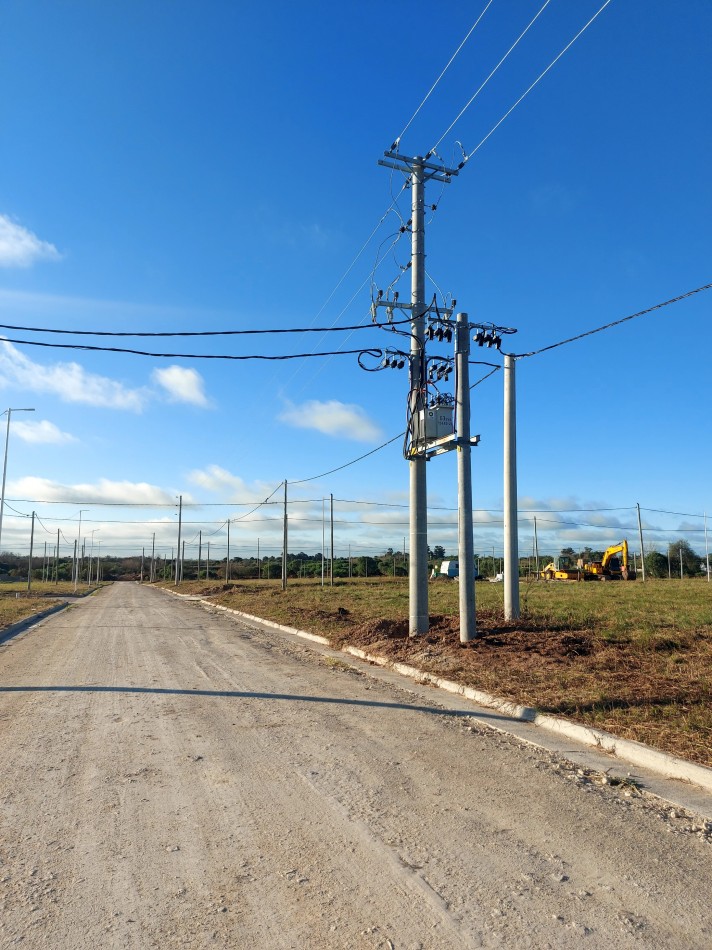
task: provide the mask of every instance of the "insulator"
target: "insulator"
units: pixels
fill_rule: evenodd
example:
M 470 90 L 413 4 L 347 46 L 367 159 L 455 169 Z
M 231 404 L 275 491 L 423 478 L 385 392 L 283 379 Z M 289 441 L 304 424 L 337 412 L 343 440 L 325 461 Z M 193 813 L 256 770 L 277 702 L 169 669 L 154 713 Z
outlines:
M 435 332 L 433 327 L 431 324 L 428 328 L 428 339 L 432 341 L 434 337 Z
M 448 327 L 445 331 L 445 339 L 449 344 L 452 340 L 452 332 L 451 328 Z
M 381 300 L 383 295 L 383 290 L 381 289 L 379 289 L 377 295 L 377 300 Z
M 398 367 L 399 369 L 403 369 L 405 365 L 405 361 L 404 359 L 400 359 L 398 363 Z
M 395 291 L 393 297 L 394 302 L 397 302 L 399 297 L 399 292 L 397 291 Z
M 500 346 L 502 341 L 500 336 L 496 333 L 493 337 L 493 342 L 496 347 Z
M 387 368 L 391 366 L 391 360 L 389 356 L 386 356 L 383 362 L 383 366 Z
M 478 346 L 482 347 L 485 341 L 484 333 L 481 331 L 479 331 L 475 334 L 474 341 Z
M 397 369 L 398 367 L 398 363 L 396 359 L 394 358 L 391 362 L 391 368 Z
M 443 331 L 442 327 L 438 327 L 437 332 L 436 330 L 436 335 L 439 342 L 442 342 L 443 338 Z

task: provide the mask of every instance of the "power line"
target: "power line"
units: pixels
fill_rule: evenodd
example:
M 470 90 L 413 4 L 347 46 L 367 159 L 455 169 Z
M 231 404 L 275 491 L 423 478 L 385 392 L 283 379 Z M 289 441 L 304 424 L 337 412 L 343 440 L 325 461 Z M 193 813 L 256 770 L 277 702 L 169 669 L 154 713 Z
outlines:
M 311 327 L 273 328 L 212 331 L 148 332 L 79 330 L 73 329 L 61 329 L 45 327 L 33 327 L 4 324 L 0 324 L 0 329 L 7 329 L 15 331 L 83 336 L 122 338 L 130 337 L 153 338 L 178 337 L 204 337 L 227 336 L 266 335 L 276 334 L 346 332 L 369 328 L 362 324 L 345 326 Z M 409 323 L 407 319 L 397 321 L 389 321 L 389 325 Z
M 403 437 L 404 433 L 402 432 L 367 453 L 340 466 L 318 475 L 303 479 L 290 481 L 289 484 L 292 485 L 301 484 L 323 478 L 329 475 L 342 470 L 374 454 Z
M 513 356 L 518 359 L 534 356 L 543 353 L 603 331 L 648 314 L 685 299 L 699 293 L 712 288 L 711 282 L 675 297 L 607 324 L 530 352 L 519 354 L 503 354 Z
M 479 95 L 526 34 L 552 0 L 545 0 L 545 2 L 524 30 L 501 59 L 448 127 L 428 153 L 430 155 L 435 151 L 443 140 Z M 467 155 L 465 162 L 469 157 Z
M 419 113 L 424 105 L 443 77 L 473 32 L 480 22 L 491 5 L 494 0 L 489 0 L 485 7 L 453 54 L 448 62 L 406 124 L 403 130 L 395 140 L 391 147 L 391 151 L 396 151 L 399 144 L 403 136 Z
M 376 348 L 364 348 L 353 350 L 302 353 L 278 355 L 258 354 L 236 355 L 218 354 L 172 353 L 158 353 L 126 348 L 97 346 L 81 344 L 66 344 L 14 339 L 3 337 L 0 341 L 21 345 L 26 345 L 47 348 L 87 351 L 120 353 L 155 358 L 243 361 L 251 360 L 278 361 L 316 357 L 328 357 L 340 355 L 357 355 L 362 353 L 372 355 L 377 358 L 382 355 L 382 351 Z
M 517 107 L 529 94 L 573 44 L 588 28 L 610 3 L 612 0 L 607 0 L 585 25 L 564 48 L 537 78 L 515 102 L 499 120 L 478 144 L 468 155 L 466 160 L 470 159 L 484 144 Z

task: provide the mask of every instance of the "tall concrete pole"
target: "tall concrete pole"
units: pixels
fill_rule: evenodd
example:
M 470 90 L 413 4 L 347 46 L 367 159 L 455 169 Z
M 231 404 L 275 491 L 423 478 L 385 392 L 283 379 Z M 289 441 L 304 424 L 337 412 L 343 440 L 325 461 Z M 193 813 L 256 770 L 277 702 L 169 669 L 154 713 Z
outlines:
M 182 523 L 182 494 L 179 497 L 179 513 L 178 532 L 175 567 L 175 579 L 174 583 L 176 587 L 179 583 L 180 567 L 181 535 Z
M 202 529 L 199 529 L 199 541 L 198 562 L 198 566 L 197 579 L 200 580 L 201 565 L 202 557 Z
M 520 618 L 519 586 L 518 523 L 516 447 L 516 400 L 515 377 L 515 357 L 507 354 L 504 358 L 504 564 L 503 568 L 504 596 L 504 615 L 507 620 Z
M 417 426 L 419 409 L 425 409 L 425 381 L 423 377 L 423 353 L 425 329 L 425 259 L 424 172 L 422 160 L 416 157 L 412 166 L 411 180 L 412 192 L 411 319 L 410 396 L 411 426 Z M 427 481 L 425 457 L 414 457 L 409 460 L 410 490 L 410 551 L 409 590 L 409 633 L 411 637 L 427 633 L 429 627 L 427 560 Z
M 708 542 L 707 519 L 707 514 L 705 511 L 704 516 L 704 524 L 705 546 L 706 565 L 706 569 L 707 581 L 710 582 L 710 571 L 709 548 Z
M 155 532 L 153 532 L 152 539 L 152 550 L 151 559 L 150 578 L 150 582 L 154 583 L 156 579 L 155 549 Z
M 6 480 L 9 438 L 11 417 L 12 412 L 25 411 L 29 412 L 34 411 L 34 408 L 23 408 L 15 409 L 9 408 L 6 410 L 7 416 L 7 421 L 5 445 L 2 481 L 2 486 L 0 496 L 0 544 L 1 542 L 4 507 Z M 2 549 L 0 546 L 0 553 Z
M 636 505 L 637 509 L 637 515 L 639 534 L 639 538 L 641 550 L 641 565 L 642 581 L 645 582 L 645 564 L 644 560 L 645 554 L 644 550 L 643 535 L 640 506 L 638 502 Z
M 458 495 L 458 531 L 460 642 L 465 644 L 476 637 L 476 627 L 472 501 L 469 366 L 470 341 L 467 313 L 458 313 L 456 317 L 456 404 Z
M 282 590 L 287 590 L 287 559 L 288 537 L 288 497 L 287 492 L 288 488 L 286 478 L 284 484 L 284 503 L 283 526 L 282 573 Z
M 330 586 L 333 587 L 334 581 L 334 516 L 333 493 L 330 493 Z
M 228 517 L 227 522 L 227 546 L 226 569 L 225 576 L 226 582 L 230 582 L 230 520 Z
M 28 594 L 31 590 L 32 574 L 33 549 L 34 541 L 35 512 L 34 509 L 32 513 L 31 534 L 30 547 L 28 571 L 28 577 L 27 588 Z

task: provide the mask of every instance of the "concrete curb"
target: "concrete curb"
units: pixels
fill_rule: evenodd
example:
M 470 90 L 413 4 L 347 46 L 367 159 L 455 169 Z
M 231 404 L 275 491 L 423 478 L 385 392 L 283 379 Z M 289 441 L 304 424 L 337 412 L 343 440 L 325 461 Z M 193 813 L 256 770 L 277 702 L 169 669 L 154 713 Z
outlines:
M 620 738 L 612 734 L 556 717 L 538 713 L 533 722 L 535 726 L 549 730 L 558 734 L 595 747 L 633 764 L 649 769 L 665 777 L 687 781 L 712 793 L 712 768 L 696 764 L 645 745 L 636 741 Z
M 69 604 L 65 602 L 53 606 L 39 613 L 23 619 L 11 625 L 0 632 L 0 644 L 1 644 L 11 639 L 55 613 L 67 608 Z
M 422 683 L 426 683 L 468 699 L 486 707 L 495 709 L 513 719 L 523 721 L 534 722 L 537 714 L 535 709 L 517 704 L 494 696 L 488 693 L 450 681 L 446 680 L 414 667 L 369 654 L 355 647 L 345 646 L 342 651 L 374 664 L 394 670 L 393 671 Z
M 547 730 L 610 754 L 629 763 L 649 769 L 664 777 L 689 782 L 712 793 L 712 768 L 693 763 L 634 741 L 620 738 L 614 735 L 561 718 L 539 713 L 533 708 L 520 705 L 484 692 L 449 681 L 413 667 L 370 654 L 355 647 L 345 646 L 341 651 L 367 662 L 393 671 L 421 683 L 426 683 L 468 699 L 486 708 L 491 708 L 513 719 L 530 723 L 535 727 Z M 334 648 L 327 638 L 261 618 L 199 598 L 197 602 L 206 607 L 220 610 L 247 620 Z

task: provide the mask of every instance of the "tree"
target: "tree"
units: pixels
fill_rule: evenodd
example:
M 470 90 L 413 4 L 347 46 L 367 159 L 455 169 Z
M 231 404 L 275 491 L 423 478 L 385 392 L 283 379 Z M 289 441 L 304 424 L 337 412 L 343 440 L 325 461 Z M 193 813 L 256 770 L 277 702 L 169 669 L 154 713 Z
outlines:
M 701 557 L 694 551 L 686 540 L 682 539 L 670 543 L 669 548 L 669 555 L 672 572 L 680 576 L 680 565 L 682 559 L 682 574 L 685 576 L 696 576 L 700 574 Z
M 432 551 L 432 558 L 438 560 L 436 559 L 441 559 L 445 558 L 446 550 L 442 545 L 436 545 Z
M 645 555 L 645 566 L 646 576 L 653 578 L 661 578 L 668 577 L 668 561 L 667 556 L 657 551 L 652 551 Z

